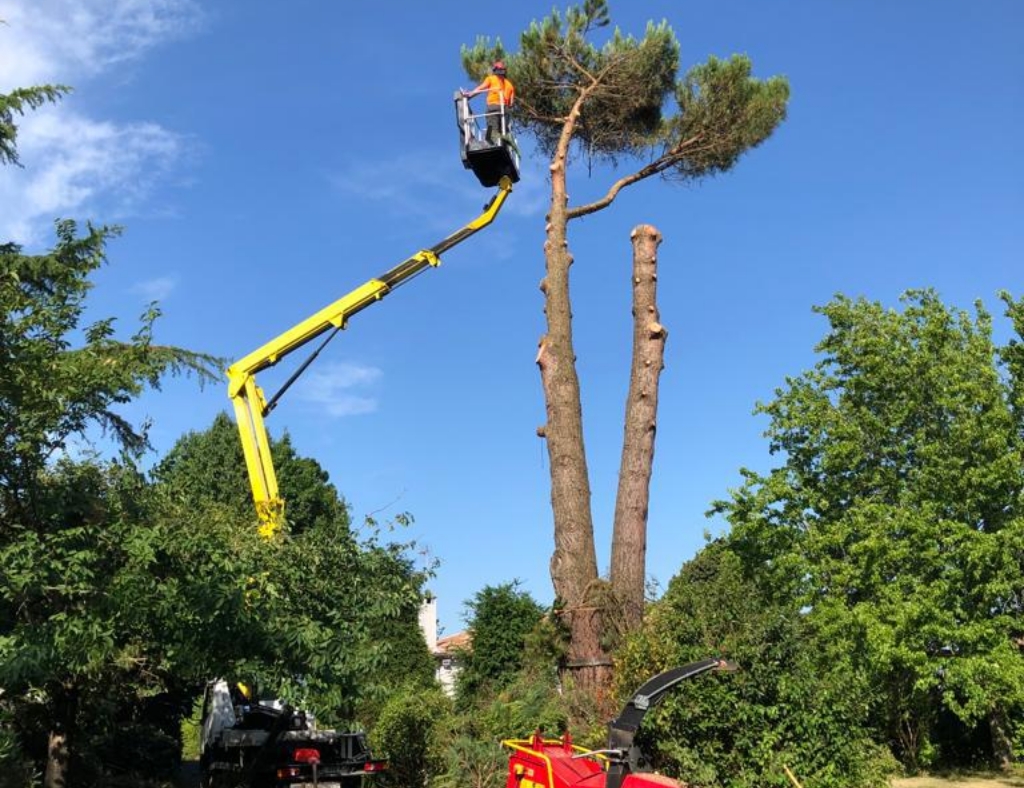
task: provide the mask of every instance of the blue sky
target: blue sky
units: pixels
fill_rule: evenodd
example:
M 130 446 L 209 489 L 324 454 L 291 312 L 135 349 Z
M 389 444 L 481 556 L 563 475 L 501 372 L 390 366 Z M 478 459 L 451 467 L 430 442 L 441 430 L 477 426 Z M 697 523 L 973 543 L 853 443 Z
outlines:
M 643 221 L 661 229 L 659 306 L 669 332 L 650 511 L 648 572 L 664 585 L 719 524 L 703 517 L 711 502 L 739 483 L 739 467 L 770 468 L 763 420 L 750 414 L 785 378 L 811 366 L 826 323 L 810 309 L 840 292 L 895 304 L 906 288 L 935 287 L 947 302 L 968 309 L 979 298 L 996 313 L 1001 287 L 1020 297 L 1024 231 L 1024 5 L 1017 0 L 938 0 L 611 2 L 612 19 L 626 32 L 641 34 L 647 20 L 669 19 L 681 43 L 683 68 L 713 56 L 748 53 L 758 76 L 786 75 L 793 89 L 788 121 L 726 176 L 690 187 L 648 181 L 625 191 L 611 208 L 571 226 L 575 324 L 600 565 L 607 567 L 631 340 L 629 231 Z M 24 119 L 20 149 L 24 168 L 0 172 L 0 237 L 45 249 L 57 216 L 125 225 L 91 299 L 95 316 L 118 315 L 125 333 L 151 298 L 164 308 L 157 339 L 235 359 L 471 219 L 489 195 L 459 163 L 451 93 L 470 84 L 460 69 L 459 47 L 480 35 L 497 36 L 514 51 L 520 30 L 552 9 L 549 0 L 396 2 L 121 0 L 0 0 L 0 89 L 56 81 L 76 87 L 62 104 Z M 434 583 L 444 629 L 461 629 L 463 602 L 483 586 L 518 579 L 538 600 L 549 603 L 552 538 L 546 453 L 535 432 L 545 413 L 534 356 L 543 328 L 540 282 L 547 166 L 533 157 L 495 225 L 446 255 L 443 265 L 357 317 L 272 415 L 272 431 L 289 430 L 299 451 L 320 460 L 359 518 L 410 511 L 417 521 L 409 534 L 442 563 Z M 155 448 L 165 452 L 184 431 L 204 429 L 228 403 L 224 389 L 174 381 L 130 407 L 129 416 L 152 417 Z M 568 185 L 574 204 L 604 192 L 614 171 L 577 165 Z M 288 374 L 285 365 L 259 378 L 268 392 Z

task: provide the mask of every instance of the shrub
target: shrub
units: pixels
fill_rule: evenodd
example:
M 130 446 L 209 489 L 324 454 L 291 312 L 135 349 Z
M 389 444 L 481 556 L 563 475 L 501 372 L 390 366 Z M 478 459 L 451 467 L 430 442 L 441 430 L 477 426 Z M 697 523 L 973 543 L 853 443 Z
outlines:
M 443 735 L 451 728 L 451 703 L 438 687 L 408 686 L 394 693 L 383 706 L 371 735 L 371 742 L 377 755 L 388 760 L 388 769 L 381 775 L 380 788 L 412 788 L 425 785 L 432 777 L 446 770 Z

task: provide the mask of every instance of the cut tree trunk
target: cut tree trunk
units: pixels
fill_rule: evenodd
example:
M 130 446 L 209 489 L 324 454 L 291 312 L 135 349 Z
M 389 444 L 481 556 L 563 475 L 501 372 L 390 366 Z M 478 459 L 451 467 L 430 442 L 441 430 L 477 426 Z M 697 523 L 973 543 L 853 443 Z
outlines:
M 654 455 L 660 374 L 663 368 L 667 331 L 660 322 L 656 301 L 657 269 L 657 251 L 662 238 L 657 229 L 649 225 L 638 225 L 631 234 L 633 253 L 633 313 L 634 324 L 632 362 L 624 425 L 624 436 L 614 517 L 610 582 L 614 598 L 619 607 L 617 613 L 619 628 L 625 631 L 637 630 L 642 620 L 645 597 L 646 544 L 650 486 Z
M 561 616 L 571 635 L 566 669 L 577 687 L 595 688 L 607 685 L 610 678 L 610 663 L 601 645 L 602 622 L 597 565 L 592 522 L 589 479 L 583 436 L 580 390 L 572 338 L 572 318 L 569 291 L 569 272 L 573 259 L 568 247 L 566 232 L 567 223 L 564 169 L 567 146 L 563 146 L 552 164 L 552 199 L 546 232 L 545 251 L 546 275 L 540 289 L 544 292 L 547 332 L 541 340 L 537 356 L 546 406 L 546 424 L 537 432 L 546 439 L 550 466 L 552 507 L 554 524 L 554 550 L 550 567 L 551 577 Z

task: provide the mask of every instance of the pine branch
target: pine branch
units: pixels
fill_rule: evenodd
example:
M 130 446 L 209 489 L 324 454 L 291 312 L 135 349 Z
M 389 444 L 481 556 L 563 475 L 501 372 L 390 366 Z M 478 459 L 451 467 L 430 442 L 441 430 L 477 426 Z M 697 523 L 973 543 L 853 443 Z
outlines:
M 11 164 L 21 167 L 16 146 L 18 128 L 14 121 L 15 114 L 23 117 L 27 109 L 34 110 L 46 103 L 55 103 L 72 90 L 69 86 L 59 85 L 43 85 L 26 88 L 18 88 L 7 94 L 0 94 L 0 164 Z

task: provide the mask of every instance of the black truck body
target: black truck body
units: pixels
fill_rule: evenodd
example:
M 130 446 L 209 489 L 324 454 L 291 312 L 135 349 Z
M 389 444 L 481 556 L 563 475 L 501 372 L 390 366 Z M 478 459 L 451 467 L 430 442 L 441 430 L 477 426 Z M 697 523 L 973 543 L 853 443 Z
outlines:
M 319 730 L 306 713 L 274 700 L 255 700 L 245 697 L 233 684 L 220 680 L 208 684 L 204 700 L 201 734 L 200 763 L 203 788 L 362 788 L 367 777 L 383 770 L 386 764 L 373 758 L 363 733 Z

